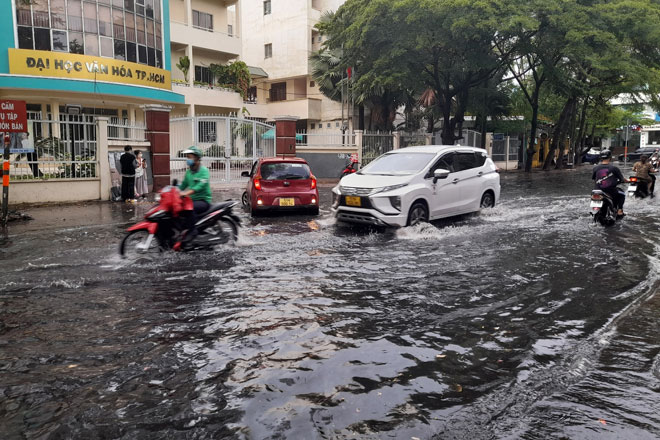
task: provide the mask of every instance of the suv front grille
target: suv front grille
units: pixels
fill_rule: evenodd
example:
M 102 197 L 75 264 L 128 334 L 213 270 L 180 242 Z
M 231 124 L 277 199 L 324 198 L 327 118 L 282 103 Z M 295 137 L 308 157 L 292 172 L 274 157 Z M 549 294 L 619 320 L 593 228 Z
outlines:
M 356 196 L 360 196 L 365 197 L 369 196 L 373 189 L 369 188 L 346 187 L 342 186 L 341 185 L 340 190 L 342 195 Z

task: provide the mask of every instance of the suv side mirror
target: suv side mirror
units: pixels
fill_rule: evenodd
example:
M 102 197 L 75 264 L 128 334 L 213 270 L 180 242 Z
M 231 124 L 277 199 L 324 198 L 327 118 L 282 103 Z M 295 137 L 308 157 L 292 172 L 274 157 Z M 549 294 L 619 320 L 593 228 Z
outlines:
M 246 171 L 244 171 L 241 173 L 241 177 L 248 177 L 249 179 L 250 175 L 250 172 Z
M 435 183 L 439 180 L 445 179 L 449 176 L 450 172 L 449 170 L 443 169 L 438 169 L 434 171 L 433 178 L 433 182 Z

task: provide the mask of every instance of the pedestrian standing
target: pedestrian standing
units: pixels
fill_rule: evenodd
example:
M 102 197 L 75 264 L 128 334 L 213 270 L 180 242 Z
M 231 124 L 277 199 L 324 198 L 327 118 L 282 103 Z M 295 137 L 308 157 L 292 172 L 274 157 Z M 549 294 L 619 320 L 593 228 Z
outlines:
M 124 146 L 124 152 L 120 158 L 122 181 L 122 200 L 126 202 L 135 202 L 135 171 L 137 167 L 137 161 L 135 156 L 133 155 L 131 146 Z
M 148 189 L 147 175 L 146 171 L 147 167 L 146 161 L 143 157 L 142 151 L 136 150 L 135 153 L 138 167 L 135 170 L 135 198 L 141 198 L 139 197 L 145 198 L 147 197 Z

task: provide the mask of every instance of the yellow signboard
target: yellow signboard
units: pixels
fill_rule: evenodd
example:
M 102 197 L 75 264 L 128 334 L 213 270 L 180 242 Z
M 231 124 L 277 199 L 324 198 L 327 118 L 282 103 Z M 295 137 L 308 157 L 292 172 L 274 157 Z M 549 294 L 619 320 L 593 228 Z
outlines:
M 106 58 L 91 56 L 57 52 L 17 49 L 9 49 L 10 74 L 62 78 L 92 80 L 125 84 L 154 87 L 162 89 L 171 90 L 171 72 L 169 71 L 135 63 Z

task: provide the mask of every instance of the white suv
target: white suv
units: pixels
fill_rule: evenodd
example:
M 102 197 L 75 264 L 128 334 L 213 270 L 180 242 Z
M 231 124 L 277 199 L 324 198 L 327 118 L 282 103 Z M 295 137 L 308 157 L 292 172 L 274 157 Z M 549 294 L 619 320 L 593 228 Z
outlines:
M 414 225 L 421 222 L 479 211 L 480 209 L 493 207 L 500 197 L 500 178 L 495 165 L 483 149 L 459 146 L 420 146 L 395 150 L 379 157 L 358 172 L 344 177 L 333 190 L 333 209 L 337 220 L 341 222 L 400 227 Z

